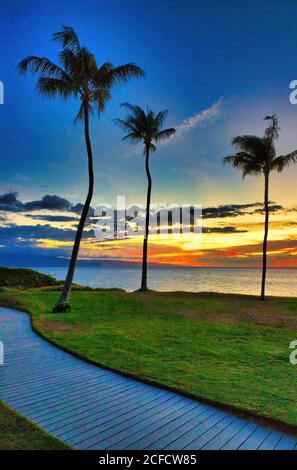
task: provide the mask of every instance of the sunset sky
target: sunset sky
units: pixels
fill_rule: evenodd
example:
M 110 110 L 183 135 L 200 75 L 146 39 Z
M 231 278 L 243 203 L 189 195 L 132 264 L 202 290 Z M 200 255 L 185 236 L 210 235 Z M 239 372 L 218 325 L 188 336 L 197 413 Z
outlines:
M 147 78 L 131 81 L 114 89 L 113 96 L 101 118 L 92 117 L 91 133 L 95 160 L 96 185 L 92 208 L 101 203 L 115 205 L 117 195 L 125 195 L 127 204 L 145 204 L 146 182 L 142 149 L 121 141 L 122 133 L 112 120 L 125 115 L 119 104 L 129 102 L 157 110 L 169 109 L 167 126 L 177 128 L 176 136 L 160 146 L 150 160 L 153 179 L 153 204 L 203 204 L 203 231 L 201 244 L 198 236 L 189 241 L 151 239 L 149 257 L 151 263 L 203 267 L 257 267 L 261 265 L 261 246 L 263 235 L 263 181 L 261 177 L 249 177 L 243 180 L 239 172 L 222 164 L 222 158 L 232 152 L 231 139 L 238 134 L 262 134 L 265 128 L 264 115 L 275 113 L 279 116 L 281 131 L 277 147 L 278 154 L 285 154 L 297 149 L 297 107 L 289 103 L 289 83 L 297 77 L 296 28 L 297 4 L 291 0 L 265 2 L 261 0 L 246 2 L 232 0 L 186 0 L 182 2 L 163 0 L 142 4 L 133 0 L 37 1 L 32 0 L 13 2 L 2 0 L 0 38 L 2 55 L 0 79 L 4 84 L 5 102 L 0 107 L 1 142 L 0 207 L 0 264 L 38 265 L 45 256 L 50 266 L 54 259 L 68 259 L 87 186 L 86 152 L 82 124 L 72 124 L 79 105 L 74 99 L 66 103 L 41 98 L 35 93 L 33 76 L 19 76 L 15 65 L 27 55 L 45 55 L 56 62 L 59 46 L 51 41 L 51 34 L 63 24 L 72 25 L 77 31 L 83 44 L 93 51 L 99 64 L 107 60 L 116 65 L 133 61 L 145 70 Z M 270 193 L 271 209 L 268 255 L 270 267 L 297 267 L 297 165 L 271 177 Z M 82 260 L 141 261 L 141 239 L 99 241 L 94 237 L 93 224 L 95 219 L 89 218 L 80 254 Z

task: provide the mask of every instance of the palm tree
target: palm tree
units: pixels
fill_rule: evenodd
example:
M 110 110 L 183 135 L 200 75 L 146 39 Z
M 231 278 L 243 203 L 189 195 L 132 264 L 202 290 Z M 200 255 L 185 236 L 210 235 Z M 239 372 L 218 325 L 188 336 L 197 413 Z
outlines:
M 282 172 L 285 167 L 297 162 L 297 150 L 285 156 L 276 156 L 275 142 L 279 136 L 278 118 L 276 115 L 267 116 L 263 119 L 271 124 L 265 130 L 263 138 L 252 135 L 246 135 L 238 136 L 233 139 L 232 143 L 239 151 L 235 154 L 224 158 L 224 164 L 230 164 L 235 168 L 240 169 L 244 178 L 248 175 L 264 175 L 264 201 L 265 219 L 263 249 L 262 274 L 261 293 L 260 299 L 265 301 L 265 288 L 267 261 L 267 245 L 269 221 L 269 179 L 271 171 Z
M 141 77 L 145 75 L 141 68 L 132 63 L 114 67 L 109 61 L 98 66 L 94 55 L 85 47 L 81 46 L 78 36 L 71 26 L 63 26 L 61 30 L 53 34 L 53 39 L 61 43 L 62 49 L 59 55 L 59 66 L 45 57 L 29 56 L 19 63 L 18 68 L 21 73 L 29 72 L 39 75 L 36 87 L 39 93 L 49 98 L 60 97 L 63 101 L 73 97 L 80 98 L 81 104 L 75 122 L 83 119 L 88 162 L 89 186 L 87 195 L 77 230 L 65 283 L 58 304 L 54 307 L 53 312 L 63 312 L 72 310 L 68 302 L 71 288 L 83 230 L 92 199 L 94 183 L 93 158 L 89 127 L 89 118 L 94 109 L 100 114 L 104 109 L 107 102 L 111 96 L 111 89 L 113 85 L 126 81 L 131 77 Z
M 153 144 L 169 138 L 176 133 L 174 128 L 162 129 L 164 123 L 167 115 L 167 110 L 156 113 L 149 109 L 145 112 L 141 107 L 129 104 L 125 102 L 122 106 L 132 112 L 125 120 L 120 119 L 116 119 L 117 124 L 127 133 L 122 140 L 126 140 L 134 144 L 141 142 L 144 144 L 145 166 L 148 185 L 147 189 L 146 212 L 145 229 L 143 245 L 142 276 L 141 287 L 141 291 L 147 291 L 147 255 L 149 232 L 149 223 L 152 181 L 149 165 L 150 152 L 156 150 L 156 146 Z

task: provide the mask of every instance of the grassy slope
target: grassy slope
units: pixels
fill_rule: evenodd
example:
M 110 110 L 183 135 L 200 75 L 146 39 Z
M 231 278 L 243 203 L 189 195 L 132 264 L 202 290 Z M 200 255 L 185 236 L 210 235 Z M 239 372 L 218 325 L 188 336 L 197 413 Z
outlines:
M 19 415 L 14 412 L 0 402 L 0 449 L 4 450 L 66 450 L 70 448 L 44 432 Z
M 296 338 L 297 320 L 297 299 L 273 299 L 263 302 L 251 297 L 228 295 L 177 293 L 136 293 L 130 294 L 119 291 L 72 292 L 73 313 L 67 314 L 50 314 L 59 292 L 31 291 L 0 293 L 0 304 L 26 308 L 32 312 L 34 327 L 48 338 L 65 347 L 100 364 L 192 394 L 249 411 L 297 426 L 296 386 L 296 368 L 289 363 L 289 343 Z

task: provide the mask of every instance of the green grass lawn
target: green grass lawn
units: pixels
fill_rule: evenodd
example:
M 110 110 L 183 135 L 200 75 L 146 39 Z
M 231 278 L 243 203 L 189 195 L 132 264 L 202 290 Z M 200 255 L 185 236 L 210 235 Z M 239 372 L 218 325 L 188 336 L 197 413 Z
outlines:
M 0 304 L 28 310 L 32 313 L 34 327 L 46 337 L 58 344 L 98 363 L 137 377 L 167 386 L 177 390 L 297 426 L 296 378 L 297 368 L 289 363 L 289 343 L 297 337 L 297 299 L 270 299 L 261 303 L 257 298 L 236 295 L 176 293 L 127 293 L 119 290 L 73 291 L 71 298 L 73 312 L 65 314 L 52 314 L 51 309 L 58 299 L 59 292 L 36 290 L 22 291 L 13 290 L 0 292 Z
M 0 450 L 66 450 L 70 448 L 43 431 L 4 405 L 0 401 Z

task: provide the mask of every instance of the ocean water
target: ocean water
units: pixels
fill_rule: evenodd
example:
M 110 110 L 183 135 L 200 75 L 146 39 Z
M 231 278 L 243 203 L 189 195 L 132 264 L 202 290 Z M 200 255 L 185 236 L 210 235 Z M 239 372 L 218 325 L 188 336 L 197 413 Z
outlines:
M 151 268 L 148 272 L 148 284 L 151 289 L 162 291 L 181 291 L 234 293 L 258 295 L 260 291 L 261 277 L 261 269 L 221 268 Z M 114 287 L 122 288 L 128 291 L 137 290 L 140 286 L 141 270 L 137 268 L 111 268 L 89 267 L 77 267 L 74 279 L 76 283 L 93 287 L 111 288 Z M 297 269 L 270 269 L 267 273 L 267 295 L 282 296 L 297 296 Z M 39 268 L 32 268 L 44 273 L 52 275 L 59 279 L 65 279 L 67 268 L 49 268 L 41 267 Z

